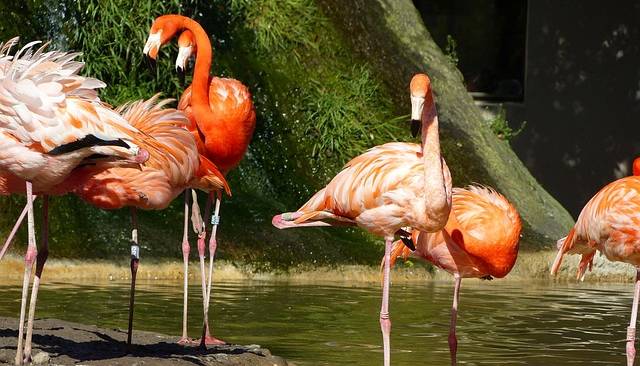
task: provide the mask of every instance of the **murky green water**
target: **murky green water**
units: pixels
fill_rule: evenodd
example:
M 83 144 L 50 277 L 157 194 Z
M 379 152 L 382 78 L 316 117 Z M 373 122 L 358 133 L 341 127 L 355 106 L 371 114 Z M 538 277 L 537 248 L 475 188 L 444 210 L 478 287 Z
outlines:
M 460 365 L 565 365 L 624 364 L 624 340 L 630 310 L 632 289 L 630 284 L 559 284 L 465 280 L 462 289 L 458 332 Z M 300 365 L 374 365 L 382 363 L 381 340 L 378 319 L 380 292 L 377 286 L 308 285 L 262 282 L 220 284 L 214 287 L 212 317 L 215 334 L 229 342 L 259 344 Z M 423 285 L 392 285 L 391 301 L 392 331 L 392 359 L 394 365 L 446 365 L 449 359 L 447 339 L 452 287 L 450 282 L 428 282 Z M 52 317 L 104 327 L 126 327 L 128 290 L 127 283 L 82 284 L 46 283 L 41 292 L 38 317 Z M 138 290 L 135 326 L 139 329 L 178 335 L 181 330 L 181 307 L 182 299 L 180 283 L 141 282 Z M 0 316 L 16 316 L 19 308 L 19 285 L 0 285 Z M 195 337 L 200 329 L 199 287 L 191 287 L 190 334 Z

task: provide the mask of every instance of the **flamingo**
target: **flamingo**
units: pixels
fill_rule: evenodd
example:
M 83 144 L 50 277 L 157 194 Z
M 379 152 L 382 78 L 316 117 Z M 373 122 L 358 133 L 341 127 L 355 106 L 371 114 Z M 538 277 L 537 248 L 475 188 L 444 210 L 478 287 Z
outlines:
M 637 311 L 640 295 L 640 158 L 636 158 L 633 163 L 633 175 L 619 179 L 607 185 L 594 195 L 583 208 L 574 226 L 569 232 L 567 236 L 557 241 L 558 253 L 550 270 L 553 275 L 557 274 L 565 254 L 581 254 L 581 259 L 577 272 L 577 278 L 583 279 L 587 269 L 591 270 L 595 253 L 599 251 L 612 261 L 618 261 L 631 264 L 636 267 L 635 287 L 630 324 L 627 329 L 626 346 L 627 366 L 633 366 L 636 352 L 635 347 Z
M 104 209 L 132 208 L 132 234 L 131 289 L 128 334 L 128 344 L 131 344 L 133 306 L 138 259 L 136 207 L 147 210 L 158 210 L 166 208 L 186 187 L 200 189 L 207 192 L 225 190 L 229 193 L 229 187 L 224 177 L 214 164 L 198 152 L 195 141 L 185 126 L 188 122 L 184 113 L 174 109 L 162 107 L 173 100 L 169 99 L 158 102 L 158 94 L 147 101 L 140 101 L 123 105 L 118 110 L 134 127 L 154 138 L 152 144 L 142 144 L 150 153 L 149 161 L 140 170 L 127 167 L 115 167 L 99 171 L 91 167 L 82 168 L 66 183 L 74 187 L 73 192 L 92 205 Z M 185 227 L 183 240 L 187 241 L 187 221 L 188 199 L 185 203 Z
M 412 255 L 426 260 L 453 275 L 455 283 L 449 336 L 448 340 L 452 365 L 456 365 L 457 344 L 456 325 L 461 278 L 480 278 L 484 279 L 501 278 L 507 275 L 515 264 L 518 252 L 521 223 L 517 210 L 503 196 L 492 189 L 479 186 L 470 186 L 466 188 L 453 188 L 452 201 L 452 210 L 445 228 L 438 232 L 428 233 L 413 230 L 409 245 L 416 247 Z M 400 255 L 405 258 L 413 252 L 401 241 L 397 241 L 394 245 L 391 256 L 391 266 Z
M 25 269 L 21 300 L 21 310 L 18 342 L 15 363 L 21 365 L 30 358 L 33 313 L 35 309 L 41 272 L 47 257 L 47 218 L 48 202 L 45 195 L 71 175 L 74 168 L 89 162 L 101 167 L 103 160 L 108 164 L 142 164 L 149 158 L 149 152 L 139 147 L 133 137 L 140 139 L 145 139 L 114 111 L 98 101 L 95 89 L 106 86 L 101 81 L 77 75 L 83 64 L 74 60 L 78 54 L 53 51 L 45 52 L 46 44 L 36 49 L 37 42 L 31 42 L 11 56 L 10 51 L 19 39 L 14 38 L 0 46 L 0 171 L 14 183 L 3 186 L 9 191 L 3 193 L 27 193 L 28 246 L 25 258 Z M 43 249 L 39 254 L 36 246 L 33 207 L 33 192 L 44 193 L 43 216 Z M 37 256 L 37 263 L 31 298 L 26 342 L 24 338 L 24 326 L 27 295 L 32 268 Z M 15 186 L 18 181 L 24 182 L 24 190 Z
M 211 160 L 225 175 L 237 166 L 244 156 L 250 142 L 255 126 L 256 116 L 250 92 L 246 86 L 234 79 L 213 77 L 209 75 L 212 59 L 212 48 L 206 32 L 195 20 L 179 15 L 164 15 L 156 19 L 152 25 L 149 36 L 143 51 L 152 60 L 156 59 L 160 47 L 170 41 L 178 31 L 183 31 L 179 38 L 180 51 L 176 61 L 176 67 L 180 74 L 184 73 L 186 61 L 198 50 L 192 85 L 186 89 L 179 101 L 178 108 L 186 113 L 192 123 L 188 126 L 198 144 L 199 151 Z M 205 285 L 204 257 L 205 253 L 204 233 L 199 236 L 198 243 L 203 293 L 203 310 L 204 314 L 203 335 L 200 341 L 202 347 L 208 344 L 223 344 L 224 342 L 211 336 L 208 318 L 212 281 L 213 262 L 217 246 L 216 238 L 221 198 L 219 191 L 215 198 L 215 210 L 211 220 L 211 234 L 208 246 L 210 254 L 208 281 Z M 179 343 L 188 343 L 187 330 L 187 303 L 188 279 L 186 275 L 188 268 L 189 243 L 183 242 L 184 285 L 183 333 Z M 213 192 L 208 197 L 204 216 L 208 218 Z
M 356 225 L 372 233 L 385 238 L 385 250 L 382 304 L 379 318 L 383 336 L 384 366 L 390 366 L 390 336 L 391 322 L 388 311 L 390 256 L 395 233 L 402 232 L 402 227 L 409 226 L 427 232 L 433 232 L 442 229 L 446 223 L 451 207 L 451 179 L 449 170 L 440 154 L 437 114 L 429 78 L 424 74 L 415 74 L 410 83 L 413 126 L 422 126 L 422 145 L 396 142 L 377 146 L 350 161 L 340 173 L 324 188 L 319 191 L 297 211 L 275 215 L 272 220 L 274 226 L 281 229 L 295 227 Z

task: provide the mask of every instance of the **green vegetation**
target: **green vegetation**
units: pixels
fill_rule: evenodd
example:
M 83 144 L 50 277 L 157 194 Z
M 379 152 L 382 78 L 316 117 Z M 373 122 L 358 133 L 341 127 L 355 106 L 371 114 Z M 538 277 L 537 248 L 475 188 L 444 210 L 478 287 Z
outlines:
M 514 131 L 510 126 L 506 118 L 506 111 L 504 108 L 500 108 L 498 112 L 493 119 L 489 120 L 489 125 L 491 129 L 498 138 L 504 140 L 509 141 L 516 136 L 521 133 L 526 126 L 526 121 L 524 121 L 518 129 Z
M 454 38 L 450 35 L 447 35 L 446 42 L 446 46 L 444 52 L 446 56 L 452 64 L 454 67 L 458 65 L 459 60 L 457 52 L 457 43 Z

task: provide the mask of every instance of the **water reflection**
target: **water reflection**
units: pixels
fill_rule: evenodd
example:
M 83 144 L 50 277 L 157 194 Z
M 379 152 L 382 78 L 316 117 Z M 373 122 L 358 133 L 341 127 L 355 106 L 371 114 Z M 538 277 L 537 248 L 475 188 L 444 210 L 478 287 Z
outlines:
M 465 365 L 550 365 L 624 364 L 624 341 L 631 303 L 631 284 L 558 284 L 467 280 L 463 282 L 457 333 L 459 341 L 458 362 Z M 379 310 L 380 292 L 378 287 L 328 285 L 324 286 L 267 282 L 219 283 L 213 290 L 212 326 L 215 335 L 231 342 L 260 344 L 300 365 L 369 365 L 382 363 L 381 338 L 377 318 Z M 447 340 L 452 284 L 447 282 L 429 282 L 423 285 L 404 285 L 392 286 L 390 309 L 392 318 L 392 348 L 394 365 L 446 365 L 449 359 Z M 38 316 L 57 318 L 105 327 L 127 327 L 128 288 L 126 283 L 110 283 L 79 284 L 45 283 L 41 291 Z M 182 298 L 180 282 L 171 283 L 141 282 L 138 291 L 135 325 L 137 329 L 178 335 L 181 330 Z M 17 316 L 19 309 L 19 283 L 0 284 L 0 316 Z M 194 337 L 200 333 L 201 311 L 200 288 L 190 287 L 190 333 Z

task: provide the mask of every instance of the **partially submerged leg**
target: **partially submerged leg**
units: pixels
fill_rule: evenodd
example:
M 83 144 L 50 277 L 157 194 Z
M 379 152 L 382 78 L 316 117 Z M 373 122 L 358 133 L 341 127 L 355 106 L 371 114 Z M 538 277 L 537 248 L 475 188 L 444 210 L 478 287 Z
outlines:
M 451 364 L 454 366 L 457 364 L 456 356 L 457 352 L 457 344 L 456 329 L 457 313 L 459 297 L 459 293 L 461 284 L 461 276 L 458 274 L 454 274 L 455 285 L 454 286 L 453 303 L 452 307 L 451 316 L 450 330 L 448 340 L 450 350 L 451 360 Z
M 38 251 L 37 256 L 35 277 L 34 278 L 29 308 L 29 312 L 25 345 L 24 350 L 25 361 L 29 361 L 31 356 L 33 328 L 33 325 L 39 287 L 44 266 L 48 257 L 48 235 L 49 233 L 48 214 L 49 196 L 43 196 L 42 233 L 42 240 L 41 247 Z
M 385 237 L 385 254 L 384 259 L 383 282 L 383 290 L 381 310 L 379 319 L 383 336 L 384 366 L 390 366 L 390 341 L 391 321 L 389 315 L 389 293 L 390 271 L 390 258 L 394 237 Z
M 27 214 L 28 208 L 28 204 L 26 204 L 22 211 L 10 233 L 5 242 L 5 243 L 0 251 L 0 260 L 3 258 L 10 246 L 14 237 L 22 223 Z M 38 197 L 35 195 L 32 196 L 32 201 Z
M 208 281 L 207 285 L 206 300 L 204 304 L 204 319 L 203 336 L 201 340 L 201 345 L 205 344 L 210 345 L 225 344 L 225 342 L 211 336 L 208 318 L 208 314 L 210 303 L 212 282 L 213 264 L 217 247 L 217 242 L 216 238 L 217 232 L 217 228 L 219 224 L 219 214 L 222 195 L 220 190 L 216 192 L 215 210 L 210 222 L 212 227 L 211 234 L 209 241 L 209 251 L 210 255 Z M 213 193 L 211 191 L 208 203 L 205 213 L 205 219 L 209 217 L 209 206 Z
M 35 233 L 33 209 L 32 190 L 32 184 L 26 181 L 27 208 L 28 228 L 28 245 L 25 257 L 25 267 L 21 300 L 21 311 L 18 330 L 18 343 L 16 352 L 15 365 L 23 365 L 24 360 L 23 355 L 24 325 L 26 309 L 26 305 L 32 268 L 37 255 L 37 250 L 35 238 Z
M 131 250 L 131 260 L 130 264 L 131 276 L 130 301 L 129 308 L 129 315 L 127 339 L 127 344 L 130 348 L 132 341 L 133 317 L 134 312 L 135 290 L 136 280 L 139 263 L 140 249 L 138 243 L 138 229 L 137 212 L 136 208 L 131 208 L 132 229 Z
M 184 217 L 183 240 L 181 247 L 183 255 L 184 270 L 183 303 L 183 322 L 182 337 L 178 341 L 179 344 L 186 344 L 190 342 L 188 337 L 187 326 L 188 295 L 188 264 L 190 248 L 188 240 L 188 224 L 189 218 L 188 214 L 189 206 L 190 189 L 185 189 Z
M 640 267 L 636 269 L 637 273 L 636 274 L 634 294 L 633 304 L 631 317 L 630 324 L 627 330 L 626 348 L 627 362 L 627 366 L 633 366 L 636 352 L 635 347 L 635 341 L 636 327 L 638 304 L 640 297 Z

